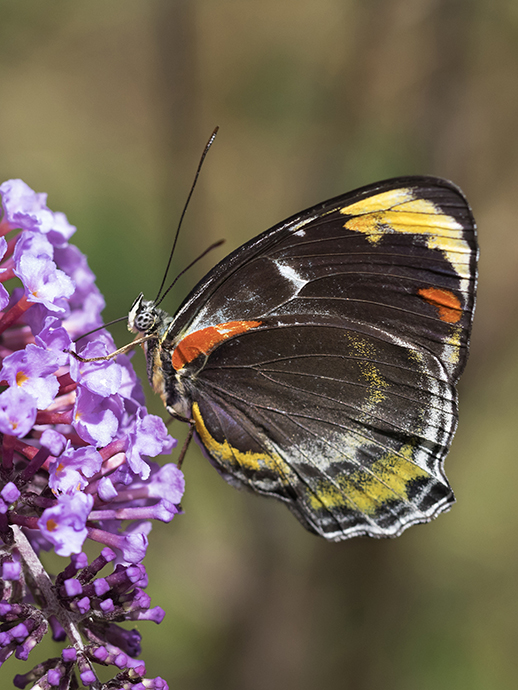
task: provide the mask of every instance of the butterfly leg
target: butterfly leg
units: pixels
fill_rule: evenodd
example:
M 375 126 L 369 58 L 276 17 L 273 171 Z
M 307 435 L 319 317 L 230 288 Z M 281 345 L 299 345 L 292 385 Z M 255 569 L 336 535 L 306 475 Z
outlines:
M 177 463 L 177 467 L 180 469 L 182 465 L 188 448 L 193 437 L 194 429 L 195 429 L 194 424 L 194 420 L 186 420 L 189 425 L 189 429 L 188 434 L 185 440 L 180 453 Z
M 120 354 L 123 354 L 129 351 L 135 346 L 147 341 L 156 336 L 155 334 L 151 335 L 136 338 L 130 343 L 107 355 L 95 357 L 86 358 L 69 349 L 62 350 L 66 353 L 72 355 L 75 359 L 84 363 L 99 361 L 105 361 L 114 358 Z

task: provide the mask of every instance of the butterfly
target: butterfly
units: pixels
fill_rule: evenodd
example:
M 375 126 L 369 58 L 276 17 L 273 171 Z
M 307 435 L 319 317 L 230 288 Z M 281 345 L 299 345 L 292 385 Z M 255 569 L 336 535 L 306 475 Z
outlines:
M 465 366 L 475 303 L 478 255 L 474 217 L 459 188 L 442 179 L 417 176 L 386 180 L 334 198 L 295 215 L 254 238 L 223 259 L 196 285 L 173 317 L 140 294 L 129 311 L 128 328 L 144 337 L 149 380 L 172 416 L 188 422 L 209 461 L 228 483 L 283 501 L 307 529 L 333 542 L 355 536 L 394 537 L 413 524 L 426 522 L 450 508 L 455 499 L 442 467 L 457 425 L 457 382 Z

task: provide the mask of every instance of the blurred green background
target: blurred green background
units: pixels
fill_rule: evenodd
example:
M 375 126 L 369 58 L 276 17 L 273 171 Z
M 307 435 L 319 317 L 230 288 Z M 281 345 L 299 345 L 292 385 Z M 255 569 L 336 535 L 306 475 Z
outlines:
M 486 690 L 516 688 L 518 628 L 518 455 L 516 447 L 518 400 L 518 235 L 517 231 L 518 161 L 518 4 L 512 0 L 95 0 L 0 1 L 0 180 L 21 177 L 37 191 L 48 191 L 50 208 L 64 211 L 78 228 L 74 241 L 87 254 L 107 303 L 106 320 L 125 314 L 139 291 L 155 296 L 175 227 L 205 141 L 216 124 L 221 127 L 187 216 L 174 268 L 178 271 L 214 240 L 225 238 L 227 243 L 183 278 L 166 305 L 170 311 L 213 263 L 245 240 L 303 208 L 368 182 L 403 174 L 432 174 L 452 179 L 466 192 L 478 221 L 481 250 L 479 296 L 470 360 L 460 386 L 460 424 L 446 467 L 459 503 L 432 524 L 415 527 L 396 540 L 328 544 L 305 532 L 282 505 L 228 488 L 193 446 L 184 465 L 187 482 L 183 516 L 153 530 L 147 561 L 152 599 L 168 612 L 162 625 L 141 624 L 148 675 L 165 677 L 173 690 L 304 690 L 321 686 L 360 690 Z M 0 672 L 2 688 L 22 666 L 10 660 Z M 114 332 L 119 345 L 127 341 L 124 325 Z M 160 402 L 149 398 L 151 411 L 163 415 Z M 133 360 L 144 375 L 143 355 L 139 351 Z

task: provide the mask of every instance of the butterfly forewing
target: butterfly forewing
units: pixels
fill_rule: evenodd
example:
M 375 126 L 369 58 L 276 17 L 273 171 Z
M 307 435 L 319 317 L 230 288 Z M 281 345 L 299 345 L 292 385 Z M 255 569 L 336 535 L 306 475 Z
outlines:
M 413 523 L 427 521 L 450 506 L 454 498 L 442 468 L 458 420 L 455 384 L 465 364 L 475 300 L 477 252 L 473 216 L 462 194 L 450 183 L 432 178 L 403 178 L 373 185 L 309 209 L 257 237 L 220 262 L 196 288 L 182 306 L 161 345 L 162 363 L 173 372 L 165 378 L 165 396 L 169 409 L 178 409 L 178 395 L 194 420 L 197 436 L 215 467 L 229 481 L 284 500 L 306 527 L 332 540 L 358 535 L 394 536 Z

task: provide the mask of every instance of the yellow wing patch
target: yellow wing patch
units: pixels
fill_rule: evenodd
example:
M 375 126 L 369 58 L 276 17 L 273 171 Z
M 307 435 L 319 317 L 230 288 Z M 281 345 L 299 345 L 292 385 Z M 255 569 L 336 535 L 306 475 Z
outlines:
M 363 338 L 357 334 L 347 332 L 346 336 L 355 354 L 359 357 L 358 366 L 362 377 L 367 384 L 369 388 L 366 412 L 372 412 L 373 405 L 383 402 L 386 398 L 385 389 L 389 388 L 389 384 L 383 377 L 378 367 L 371 361 L 364 361 L 369 358 L 376 359 L 376 351 L 372 343 Z
M 424 236 L 428 248 L 441 251 L 460 277 L 465 279 L 470 277 L 469 262 L 471 251 L 469 245 L 463 237 L 463 228 L 461 224 L 429 200 L 416 197 L 413 189 L 401 188 L 380 193 L 341 208 L 340 213 L 350 217 L 344 224 L 344 228 L 365 234 L 368 241 L 375 244 L 381 241 L 383 235 L 393 233 L 410 233 Z
M 406 202 L 410 202 L 414 200 L 411 190 L 407 188 L 397 188 L 369 196 L 342 209 L 340 213 L 355 215 L 364 215 L 389 210 Z
M 386 399 L 386 394 L 382 391 L 390 386 L 383 378 L 378 368 L 372 362 L 358 362 L 362 377 L 363 377 L 367 383 L 368 387 L 368 399 L 367 403 L 369 407 L 382 402 Z
M 197 403 L 193 403 L 192 410 L 192 416 L 194 420 L 197 432 L 202 442 L 212 456 L 218 462 L 224 467 L 231 468 L 235 468 L 239 466 L 246 470 L 257 472 L 267 469 L 274 472 L 279 475 L 279 479 L 288 483 L 287 475 L 290 473 L 290 469 L 280 456 L 272 456 L 266 453 L 258 453 L 250 451 L 243 452 L 232 446 L 227 441 L 221 442 L 217 441 L 210 433 L 207 428 L 202 417 Z
M 409 488 L 413 481 L 429 477 L 429 474 L 413 462 L 413 452 L 414 448 L 412 444 L 405 444 L 399 452 L 389 451 L 371 465 L 370 471 L 359 469 L 347 475 L 338 476 L 334 482 L 326 479 L 321 482 L 316 493 L 310 495 L 310 504 L 315 509 L 323 507 L 330 509 L 339 507 L 345 504 L 353 510 L 368 514 L 373 514 L 384 504 L 392 500 L 409 500 Z

